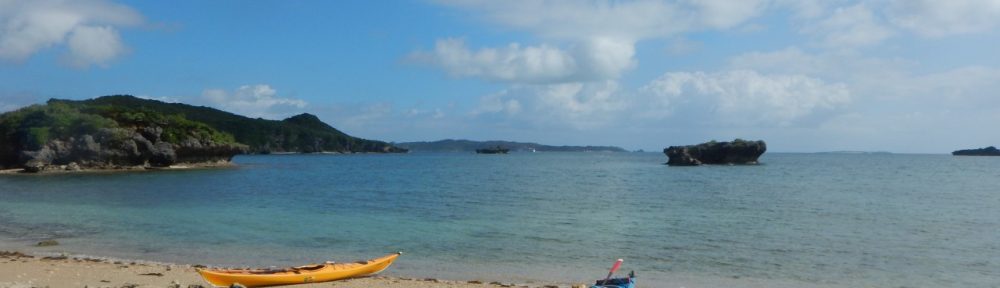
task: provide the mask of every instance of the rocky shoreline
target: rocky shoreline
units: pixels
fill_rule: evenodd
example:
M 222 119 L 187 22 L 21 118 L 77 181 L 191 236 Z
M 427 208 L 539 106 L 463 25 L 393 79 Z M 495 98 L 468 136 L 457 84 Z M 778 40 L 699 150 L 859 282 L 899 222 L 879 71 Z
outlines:
M 53 139 L 34 149 L 19 152 L 15 162 L 0 163 L 2 167 L 20 169 L 20 172 L 37 173 L 90 171 L 127 171 L 157 169 L 171 169 L 195 167 L 216 167 L 232 165 L 231 160 L 235 155 L 247 153 L 249 148 L 243 144 L 218 143 L 211 140 L 189 137 L 178 143 L 171 143 L 162 138 L 163 128 L 152 126 L 133 130 L 121 128 L 103 128 L 93 135 L 87 134 L 71 137 L 67 139 Z

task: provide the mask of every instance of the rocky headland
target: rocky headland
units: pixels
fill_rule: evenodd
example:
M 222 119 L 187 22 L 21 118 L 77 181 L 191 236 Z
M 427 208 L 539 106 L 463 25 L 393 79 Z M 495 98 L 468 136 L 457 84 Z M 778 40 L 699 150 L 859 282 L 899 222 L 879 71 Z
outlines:
M 64 139 L 52 139 L 37 149 L 20 151 L 16 161 L 5 163 L 6 167 L 22 167 L 24 172 L 41 172 L 99 170 L 113 170 L 162 168 L 180 166 L 215 166 L 229 164 L 234 155 L 248 153 L 248 146 L 237 143 L 222 143 L 207 139 L 199 139 L 195 137 L 188 137 L 178 143 L 165 142 L 161 136 L 163 128 L 154 126 L 136 129 L 112 128 L 102 128 L 95 133 L 74 136 Z
M 766 150 L 766 146 L 765 142 L 761 140 L 755 141 L 748 141 L 740 139 L 736 139 L 731 142 L 720 142 L 712 141 L 696 145 L 678 146 L 671 146 L 662 150 L 669 159 L 666 164 L 673 166 L 695 166 L 705 164 L 758 164 L 758 159 Z
M 149 169 L 173 167 L 227 166 L 235 155 L 250 153 L 316 153 L 325 152 L 348 153 L 395 153 L 407 151 L 384 142 L 352 137 L 322 122 L 315 115 L 301 114 L 281 121 L 250 118 L 210 108 L 142 99 L 126 95 L 115 95 L 80 101 L 51 99 L 44 105 L 35 105 L 0 114 L 0 169 L 7 171 L 32 172 L 138 169 Z
M 1000 150 L 993 146 L 983 148 L 975 149 L 970 149 L 953 151 L 951 155 L 958 156 L 1000 156 Z

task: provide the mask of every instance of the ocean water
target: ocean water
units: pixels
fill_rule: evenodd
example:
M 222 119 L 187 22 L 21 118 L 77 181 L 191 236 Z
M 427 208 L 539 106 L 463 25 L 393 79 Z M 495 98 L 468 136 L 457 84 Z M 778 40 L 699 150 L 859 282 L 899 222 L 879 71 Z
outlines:
M 402 250 L 405 254 L 386 274 L 401 276 L 536 282 L 584 283 L 603 276 L 614 259 L 625 258 L 624 270 L 635 270 L 643 287 L 1000 287 L 1000 157 L 955 157 L 944 155 L 766 154 L 756 166 L 669 167 L 660 153 L 515 153 L 507 155 L 482 155 L 458 153 L 414 153 L 398 155 L 296 155 L 236 156 L 237 168 L 177 171 L 0 176 L 0 249 L 42 252 L 60 252 L 180 263 L 239 266 L 278 266 L 330 260 L 350 261 Z M 39 248 L 29 245 L 41 239 L 58 239 L 60 246 Z

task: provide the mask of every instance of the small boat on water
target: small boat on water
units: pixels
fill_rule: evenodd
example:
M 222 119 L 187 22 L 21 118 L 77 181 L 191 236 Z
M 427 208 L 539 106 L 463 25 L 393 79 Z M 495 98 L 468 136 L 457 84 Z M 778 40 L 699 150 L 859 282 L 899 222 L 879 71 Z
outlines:
M 389 267 L 402 252 L 398 252 L 378 258 L 350 263 L 340 263 L 328 262 L 321 264 L 275 269 L 215 269 L 201 268 L 196 270 L 206 281 L 215 286 L 222 287 L 228 287 L 234 284 L 238 283 L 246 287 L 258 287 L 323 282 L 370 275 L 378 273 Z
M 496 148 L 487 148 L 477 149 L 475 150 L 477 154 L 507 154 L 509 151 L 509 149 L 503 148 L 499 146 L 494 147 Z

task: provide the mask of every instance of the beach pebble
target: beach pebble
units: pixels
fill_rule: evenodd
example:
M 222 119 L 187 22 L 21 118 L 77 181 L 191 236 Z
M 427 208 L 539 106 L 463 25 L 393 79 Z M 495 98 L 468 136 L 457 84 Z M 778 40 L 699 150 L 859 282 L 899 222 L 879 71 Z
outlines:
M 206 288 L 203 285 L 197 284 L 191 284 L 186 288 Z
M 59 245 L 59 242 L 55 240 L 50 239 L 48 240 L 44 240 L 37 243 L 36 246 L 40 247 L 53 246 Z

